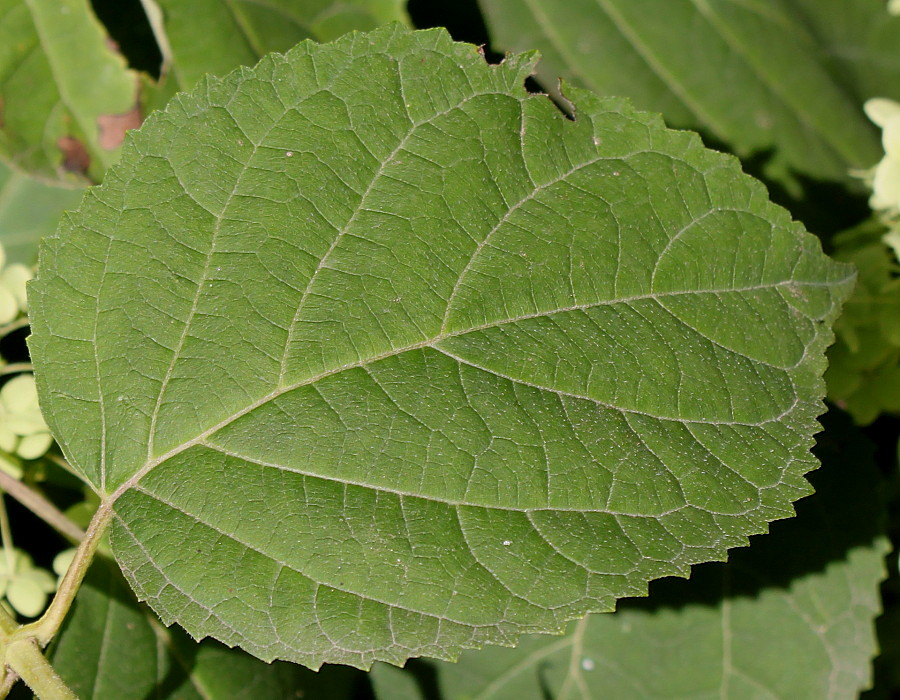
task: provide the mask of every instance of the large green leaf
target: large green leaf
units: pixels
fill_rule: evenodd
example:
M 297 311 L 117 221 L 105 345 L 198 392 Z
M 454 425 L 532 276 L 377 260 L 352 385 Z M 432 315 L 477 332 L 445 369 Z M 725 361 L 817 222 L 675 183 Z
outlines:
M 48 235 L 55 230 L 63 210 L 76 205 L 83 193 L 79 190 L 46 185 L 25 174 L 14 170 L 0 162 L 0 241 L 6 253 L 6 259 L 11 262 L 19 262 L 31 265 L 36 261 L 38 240 L 43 236 Z
M 368 30 L 392 21 L 408 22 L 405 11 L 406 0 L 274 0 L 263 3 L 246 0 L 143 0 L 154 23 L 159 42 L 167 55 L 167 70 L 171 70 L 181 89 L 191 88 L 205 73 L 223 74 L 240 65 L 252 65 L 268 52 L 286 50 L 306 38 L 327 42 L 351 30 Z
M 623 601 L 614 615 L 593 615 L 572 625 L 566 637 L 529 637 L 516 650 L 494 649 L 464 654 L 458 664 L 414 662 L 405 672 L 379 664 L 372 672 L 379 699 L 391 700 L 439 697 L 443 700 L 528 700 L 594 698 L 633 700 L 639 698 L 783 698 L 787 700 L 855 697 L 871 682 L 871 660 L 877 649 L 873 622 L 880 609 L 879 583 L 885 574 L 883 557 L 888 548 L 879 473 L 870 459 L 871 445 L 853 428 L 847 416 L 830 416 L 816 452 L 824 467 L 810 476 L 817 493 L 799 503 L 795 519 L 775 523 L 769 535 L 752 538 L 750 548 L 732 551 L 728 563 L 695 566 L 690 581 L 670 579 L 653 583 L 648 600 Z M 427 678 L 439 692 L 425 692 Z
M 0 0 L 0 157 L 10 160 L 22 169 L 53 181 L 77 182 L 86 177 L 98 182 L 107 167 L 117 159 L 124 128 L 136 126 L 137 78 L 126 68 L 124 59 L 110 48 L 104 30 L 92 13 L 88 0 Z
M 120 700 L 124 698 L 144 698 L 190 700 L 274 700 L 305 697 L 319 700 L 349 698 L 354 676 L 349 668 L 330 667 L 317 674 L 297 666 L 281 662 L 269 665 L 241 652 L 208 640 L 198 645 L 177 628 L 166 629 L 150 611 L 140 606 L 112 562 L 102 559 L 92 567 L 69 615 L 49 654 L 52 665 L 78 697 L 94 700 Z
M 877 136 L 862 114 L 861 104 L 833 62 L 829 45 L 820 44 L 820 37 L 793 0 L 518 0 L 481 0 L 496 48 L 503 50 L 539 49 L 545 58 L 537 75 L 547 89 L 554 90 L 560 76 L 603 94 L 631 96 L 638 107 L 662 112 L 670 125 L 700 130 L 715 142 L 724 143 L 741 157 L 763 156 L 769 159 L 764 173 L 796 191 L 796 174 L 819 180 L 844 180 L 850 167 L 868 167 L 879 158 Z M 891 20 L 881 0 L 848 0 L 862 6 L 854 14 L 875 15 L 885 27 Z M 844 17 L 830 9 L 838 3 L 829 2 L 822 15 L 843 33 Z
M 522 633 L 555 630 L 588 611 L 611 610 L 619 596 L 642 594 L 653 577 L 686 573 L 690 564 L 714 559 L 792 511 L 791 502 L 810 491 L 807 481 L 830 324 L 853 281 L 848 267 L 837 264 L 727 156 L 705 150 L 695 135 L 667 130 L 658 117 L 573 89 L 578 119 L 570 122 L 544 96 L 529 96 L 521 86 L 534 61 L 521 55 L 491 68 L 472 45 L 453 44 L 444 31 L 410 32 L 395 26 L 320 46 L 309 42 L 222 79 L 208 79 L 152 117 L 126 148 L 122 161 L 45 243 L 31 298 L 34 334 L 31 343 L 43 409 L 68 458 L 113 512 L 112 548 L 135 589 L 165 620 L 270 658 L 366 665 L 418 655 L 454 657 L 461 648 L 514 641 Z

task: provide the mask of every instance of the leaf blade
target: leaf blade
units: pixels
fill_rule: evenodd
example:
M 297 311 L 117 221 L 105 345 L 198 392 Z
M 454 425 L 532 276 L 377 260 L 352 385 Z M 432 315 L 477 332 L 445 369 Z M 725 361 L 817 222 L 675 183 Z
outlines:
M 553 630 L 590 610 L 611 609 L 617 596 L 642 594 L 649 578 L 686 572 L 689 563 L 717 558 L 792 509 L 790 503 L 809 489 L 802 475 L 816 464 L 807 454 L 822 392 L 822 353 L 831 320 L 853 280 L 726 158 L 622 103 L 576 92 L 581 117 L 573 123 L 520 87 L 534 60 L 527 55 L 490 68 L 472 47 L 452 43 L 443 32 L 412 33 L 392 27 L 320 47 L 309 43 L 179 97 L 136 135 L 123 162 L 43 248 L 40 279 L 32 286 L 36 313 L 31 343 L 45 412 L 71 462 L 115 509 L 112 546 L 132 585 L 168 623 L 176 620 L 195 636 L 211 635 L 265 658 L 289 658 L 315 667 L 327 660 L 360 666 L 422 654 L 452 659 L 460 648 L 512 642 L 522 633 Z M 781 351 L 726 322 L 693 330 L 648 297 L 638 313 L 584 322 L 576 306 L 673 293 L 726 295 L 714 318 L 764 316 L 786 341 Z M 551 317 L 562 332 L 546 341 L 528 324 Z M 485 340 L 486 325 L 517 333 Z M 141 348 L 136 372 L 125 348 Z

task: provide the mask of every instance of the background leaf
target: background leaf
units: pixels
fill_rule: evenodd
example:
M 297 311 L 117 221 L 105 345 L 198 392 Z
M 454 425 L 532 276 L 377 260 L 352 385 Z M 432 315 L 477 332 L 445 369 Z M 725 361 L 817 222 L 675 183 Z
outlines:
M 496 50 L 540 49 L 544 59 L 537 75 L 547 90 L 555 91 L 559 76 L 602 94 L 630 96 L 638 107 L 661 112 L 669 125 L 699 130 L 712 144 L 722 144 L 743 159 L 761 160 L 761 173 L 799 197 L 803 179 L 847 181 L 847 168 L 869 167 L 879 158 L 877 135 L 864 116 L 854 79 L 866 70 L 863 63 L 833 58 L 834 44 L 840 34 L 842 57 L 869 53 L 875 58 L 884 55 L 865 42 L 875 31 L 880 37 L 897 36 L 897 18 L 891 18 L 880 0 L 812 2 L 781 0 L 721 1 L 681 0 L 481 0 Z M 845 14 L 837 8 L 846 8 L 855 28 L 847 39 Z M 867 80 L 866 91 L 878 80 Z M 818 30 L 831 24 L 826 34 Z
M 900 413 L 900 324 L 900 267 L 893 252 L 883 243 L 884 228 L 875 221 L 840 234 L 833 239 L 835 258 L 855 264 L 858 271 L 858 282 L 845 307 L 845 312 L 835 325 L 836 343 L 828 350 L 829 366 L 826 375 L 829 398 L 850 412 L 859 425 L 870 424 L 884 411 Z
M 124 60 L 108 45 L 105 32 L 91 11 L 88 0 L 0 0 L 0 155 L 21 169 L 49 180 L 72 184 L 88 180 L 99 181 L 105 169 L 117 159 L 124 130 L 140 124 L 140 116 L 137 112 L 137 77 L 126 68 Z
M 210 640 L 197 644 L 178 628 L 166 629 L 150 611 L 139 605 L 115 565 L 102 557 L 94 563 L 67 619 L 49 654 L 51 663 L 67 684 L 80 697 L 95 700 L 119 700 L 123 698 L 142 698 L 190 700 L 214 700 L 311 698 L 329 700 L 351 697 L 351 688 L 356 678 L 352 669 L 331 667 L 315 673 L 296 665 L 280 662 L 266 664 L 238 650 L 230 649 Z
M 74 207 L 84 193 L 80 190 L 45 185 L 33 178 L 12 169 L 0 162 L 0 242 L 3 246 L 8 262 L 31 265 L 36 262 L 38 241 L 43 236 L 51 234 L 55 229 L 63 210 Z
M 245 0 L 143 0 L 151 15 L 155 17 L 158 42 L 167 49 L 169 66 L 180 89 L 189 89 L 206 73 L 222 75 L 240 65 L 252 65 L 268 52 L 285 51 L 306 38 L 326 42 L 352 30 L 368 30 L 393 21 L 408 23 L 404 0 L 279 0 L 263 3 Z
M 871 657 L 877 652 L 873 622 L 880 609 L 879 583 L 884 575 L 884 556 L 889 547 L 884 533 L 885 511 L 879 489 L 881 479 L 871 460 L 871 444 L 855 430 L 846 416 L 829 414 L 816 452 L 824 466 L 810 476 L 817 493 L 799 502 L 796 518 L 773 524 L 770 534 L 752 538 L 750 548 L 731 551 L 728 563 L 695 566 L 689 581 L 668 579 L 652 583 L 648 600 L 622 600 L 615 614 L 595 615 L 573 624 L 565 638 L 533 637 L 514 649 L 493 649 L 465 653 L 458 664 L 413 662 L 403 671 L 379 664 L 372 671 L 378 697 L 441 700 L 529 700 L 587 698 L 808 698 L 812 699 L 856 697 L 871 681 Z
M 574 89 L 579 118 L 567 121 L 547 99 L 521 89 L 534 59 L 525 55 L 488 67 L 472 45 L 453 44 L 444 31 L 411 33 L 395 26 L 320 46 L 308 42 L 223 79 L 209 79 L 147 120 L 119 164 L 45 244 L 32 296 L 32 349 L 44 413 L 71 462 L 114 512 L 111 545 L 132 586 L 164 619 L 268 658 L 367 665 L 422 655 L 452 658 L 463 648 L 514 641 L 522 633 L 553 631 L 588 611 L 610 610 L 618 597 L 643 594 L 649 579 L 687 572 L 689 564 L 720 558 L 773 519 L 792 515 L 791 502 L 806 493 L 829 327 L 853 280 L 728 157 L 704 149 L 695 135 L 667 130 L 658 118 Z
M 787 6 L 806 27 L 823 49 L 829 72 L 839 84 L 861 104 L 873 97 L 887 97 L 900 101 L 900 16 L 889 13 L 885 3 L 878 0 L 778 0 Z

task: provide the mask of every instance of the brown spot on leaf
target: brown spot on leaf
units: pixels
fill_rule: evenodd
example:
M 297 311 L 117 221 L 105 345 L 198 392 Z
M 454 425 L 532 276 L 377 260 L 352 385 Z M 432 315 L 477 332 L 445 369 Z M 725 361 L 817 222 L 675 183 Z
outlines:
M 99 130 L 99 146 L 105 150 L 113 150 L 121 144 L 127 130 L 137 128 L 141 125 L 141 116 L 139 107 L 137 103 L 131 110 L 122 114 L 100 115 L 97 119 Z
M 71 136 L 63 136 L 58 139 L 57 144 L 63 155 L 63 161 L 62 166 L 64 170 L 75 173 L 84 174 L 87 170 L 90 164 L 90 155 L 82 142 Z

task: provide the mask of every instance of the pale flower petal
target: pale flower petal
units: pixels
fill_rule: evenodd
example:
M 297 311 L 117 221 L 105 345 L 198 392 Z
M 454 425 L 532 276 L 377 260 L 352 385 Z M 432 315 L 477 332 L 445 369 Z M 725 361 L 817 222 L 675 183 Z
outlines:
M 900 160 L 889 157 L 885 157 L 876 168 L 873 183 L 873 194 L 870 200 L 870 206 L 874 209 L 895 209 L 900 208 Z
M 12 321 L 19 315 L 19 307 L 18 302 L 14 294 L 5 288 L 0 287 L 0 323 L 4 324 Z
M 865 102 L 864 106 L 864 110 L 869 119 L 878 126 L 884 127 L 891 118 L 900 115 L 900 103 L 890 99 L 884 98 L 872 98 Z
M 18 263 L 9 266 L 0 273 L 0 284 L 11 292 L 16 299 L 20 308 L 24 311 L 27 310 L 26 284 L 33 276 L 32 271 L 26 266 Z
M 896 158 L 900 158 L 900 115 L 889 119 L 884 126 L 882 134 L 882 143 L 886 154 L 891 157 Z
M 44 432 L 24 436 L 20 441 L 16 451 L 19 457 L 27 460 L 36 459 L 44 455 L 49 448 L 52 442 L 51 434 Z

